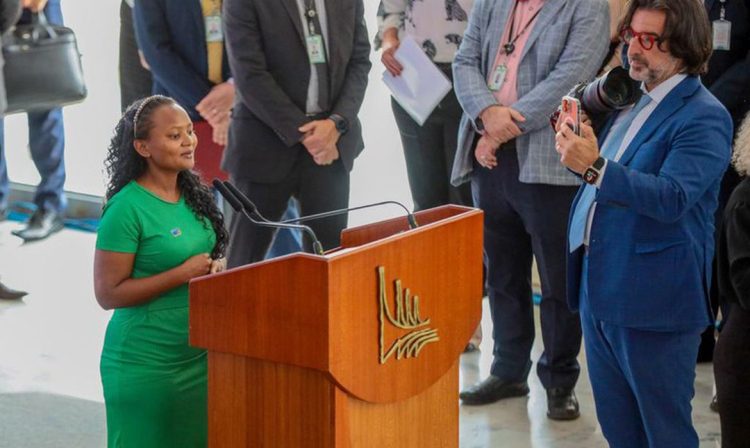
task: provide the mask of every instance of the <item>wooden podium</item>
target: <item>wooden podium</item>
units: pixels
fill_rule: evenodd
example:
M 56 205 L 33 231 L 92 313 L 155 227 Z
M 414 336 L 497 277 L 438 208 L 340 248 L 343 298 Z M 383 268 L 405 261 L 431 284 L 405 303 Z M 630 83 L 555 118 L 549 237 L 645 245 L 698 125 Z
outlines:
M 196 279 L 190 283 L 190 344 L 208 349 L 208 394 L 209 446 L 213 448 L 236 447 L 272 448 L 457 447 L 459 438 L 458 411 L 458 359 L 481 318 L 482 276 L 482 211 L 458 206 L 445 206 L 417 213 L 418 229 L 409 230 L 406 219 L 394 219 L 343 231 L 342 246 L 321 256 L 298 253 Z

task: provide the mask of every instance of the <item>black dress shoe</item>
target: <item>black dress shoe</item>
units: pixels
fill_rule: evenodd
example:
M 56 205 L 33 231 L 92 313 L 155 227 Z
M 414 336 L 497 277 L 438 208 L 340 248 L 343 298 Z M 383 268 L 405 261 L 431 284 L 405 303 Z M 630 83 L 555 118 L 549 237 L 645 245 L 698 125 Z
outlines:
M 491 375 L 480 383 L 460 393 L 459 396 L 464 405 L 480 405 L 493 403 L 505 398 L 526 396 L 530 391 L 526 382 L 514 382 L 506 381 Z
M 63 218 L 58 212 L 50 210 L 39 209 L 32 215 L 24 229 L 11 231 L 13 234 L 23 239 L 27 242 L 41 240 L 62 229 L 64 225 Z
M 566 388 L 552 388 L 547 390 L 548 409 L 547 414 L 548 418 L 555 420 L 572 420 L 576 419 L 580 416 L 579 405 L 574 391 Z
M 27 292 L 10 289 L 1 282 L 0 283 L 0 299 L 9 300 L 15 300 L 20 299 L 26 295 L 27 295 Z

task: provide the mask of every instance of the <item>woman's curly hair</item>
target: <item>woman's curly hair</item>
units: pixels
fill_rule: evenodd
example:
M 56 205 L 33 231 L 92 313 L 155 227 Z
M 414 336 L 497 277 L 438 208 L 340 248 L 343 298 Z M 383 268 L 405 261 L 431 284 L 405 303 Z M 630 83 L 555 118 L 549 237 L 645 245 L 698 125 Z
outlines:
M 146 160 L 135 151 L 134 139 L 147 139 L 153 126 L 153 113 L 161 107 L 178 105 L 173 99 L 165 96 L 156 95 L 137 101 L 129 106 L 117 124 L 105 160 L 105 169 L 109 180 L 106 192 L 106 201 L 110 199 L 132 180 L 136 180 L 144 174 L 147 168 Z M 216 243 L 211 254 L 211 258 L 218 259 L 225 255 L 228 238 L 228 234 L 224 226 L 224 218 L 214 201 L 214 197 L 210 189 L 201 183 L 199 177 L 188 169 L 178 173 L 177 183 L 186 203 L 197 217 L 209 220 L 216 235 Z M 134 122 L 137 114 L 137 123 Z

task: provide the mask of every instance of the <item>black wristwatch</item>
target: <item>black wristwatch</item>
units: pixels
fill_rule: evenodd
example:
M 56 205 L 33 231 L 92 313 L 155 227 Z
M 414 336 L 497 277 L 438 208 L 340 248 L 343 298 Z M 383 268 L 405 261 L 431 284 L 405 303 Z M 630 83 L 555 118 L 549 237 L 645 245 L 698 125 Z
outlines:
M 349 128 L 349 124 L 347 119 L 342 116 L 338 114 L 332 114 L 328 117 L 335 123 L 336 128 L 339 133 L 343 135 L 347 132 Z
M 601 171 L 605 164 L 605 159 L 599 156 L 593 163 L 593 164 L 586 169 L 582 176 L 584 182 L 589 184 L 594 185 L 599 177 L 600 177 Z

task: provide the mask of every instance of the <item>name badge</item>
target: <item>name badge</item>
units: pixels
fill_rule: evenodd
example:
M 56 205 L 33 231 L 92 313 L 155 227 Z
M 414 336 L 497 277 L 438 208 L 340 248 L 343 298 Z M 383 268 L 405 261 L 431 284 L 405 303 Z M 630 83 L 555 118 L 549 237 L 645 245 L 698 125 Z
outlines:
M 211 15 L 205 17 L 206 41 L 209 42 L 223 42 L 223 37 L 222 20 L 220 15 Z
M 306 41 L 307 43 L 307 48 L 309 59 L 312 64 L 321 64 L 326 62 L 324 47 L 322 36 L 318 34 L 314 34 L 307 37 Z
M 496 67 L 488 83 L 488 86 L 491 91 L 498 91 L 501 87 L 505 79 L 507 71 L 507 67 L 503 64 Z
M 720 19 L 712 22 L 713 34 L 713 46 L 714 50 L 730 50 L 731 34 L 731 22 L 726 20 Z

